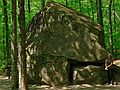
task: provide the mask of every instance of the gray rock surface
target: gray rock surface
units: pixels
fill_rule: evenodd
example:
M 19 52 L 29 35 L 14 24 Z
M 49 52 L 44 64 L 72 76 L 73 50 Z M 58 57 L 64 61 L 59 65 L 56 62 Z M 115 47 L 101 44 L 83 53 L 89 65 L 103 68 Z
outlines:
M 106 74 L 103 67 L 102 66 L 100 67 L 101 66 L 87 65 L 89 66 L 79 67 L 74 68 L 73 79 L 73 84 L 102 84 L 106 82 L 107 80 L 106 75 L 104 74 Z
M 49 3 L 43 10 L 35 15 L 31 21 L 28 28 L 27 37 L 27 44 L 28 52 L 31 54 L 39 55 L 42 54 L 47 54 L 55 56 L 62 56 L 79 60 L 80 61 L 97 61 L 105 59 L 107 56 L 107 54 L 105 50 L 100 46 L 99 42 L 99 38 L 98 36 L 100 32 L 100 26 L 94 23 L 86 16 L 82 14 L 74 12 L 74 11 L 65 7 L 64 6 L 57 3 Z
M 58 85 L 67 85 L 71 82 L 69 82 L 70 67 L 69 69 L 70 63 L 72 61 L 68 61 L 68 57 L 70 60 L 75 59 L 76 61 L 83 62 L 104 62 L 104 60 L 107 56 L 107 52 L 103 49 L 99 43 L 99 38 L 100 40 L 99 34 L 101 30 L 100 26 L 92 22 L 90 18 L 82 14 L 76 12 L 60 4 L 56 3 L 49 3 L 43 9 L 34 16 L 28 26 L 27 37 L 27 43 L 26 41 L 27 49 L 27 57 L 28 75 L 30 82 L 35 83 L 53 85 L 51 86 Z

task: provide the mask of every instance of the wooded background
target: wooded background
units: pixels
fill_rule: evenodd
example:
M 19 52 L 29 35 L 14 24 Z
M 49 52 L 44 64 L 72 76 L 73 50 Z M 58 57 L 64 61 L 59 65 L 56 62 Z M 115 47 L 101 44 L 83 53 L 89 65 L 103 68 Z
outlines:
M 103 31 L 100 35 L 102 36 L 101 43 L 102 47 L 104 48 L 113 55 L 115 59 L 119 59 L 120 57 L 120 7 L 120 0 L 18 0 L 18 3 L 17 0 L 0 0 L 1 4 L 0 2 L 0 72 L 3 68 L 8 67 L 9 64 L 11 64 L 13 58 L 16 58 L 17 59 L 18 54 L 17 53 L 12 55 L 12 50 L 16 50 L 16 53 L 17 51 L 17 46 L 19 41 L 22 47 L 22 41 L 25 42 L 25 40 L 22 40 L 24 36 L 24 34 L 23 36 L 19 38 L 20 40 L 18 41 L 18 36 L 22 36 L 20 35 L 25 32 L 19 31 L 20 30 L 18 29 L 23 30 L 28 27 L 27 26 L 32 17 L 38 12 L 45 6 L 47 2 L 53 1 L 58 2 L 76 11 L 84 14 L 88 16 L 92 19 L 92 21 L 99 24 L 103 27 Z M 19 7 L 24 6 L 22 9 Z M 13 19 L 16 19 L 16 22 L 14 22 L 15 20 Z M 17 22 L 18 24 L 19 22 L 19 28 L 18 26 Z M 20 21 L 21 18 L 21 20 L 23 19 L 23 21 Z M 24 10 L 23 8 L 25 8 L 25 12 Z M 17 16 L 14 15 L 17 14 Z M 20 17 L 22 17 L 23 14 L 23 18 Z M 18 61 L 14 62 L 17 63 L 17 62 Z M 21 12 L 22 14 L 19 13 Z M 25 18 L 24 16 L 25 13 Z M 15 53 L 15 51 L 13 52 Z M 6 64 L 7 66 L 5 66 Z M 16 46 L 16 49 L 15 48 Z M 15 49 L 12 49 L 13 48 Z

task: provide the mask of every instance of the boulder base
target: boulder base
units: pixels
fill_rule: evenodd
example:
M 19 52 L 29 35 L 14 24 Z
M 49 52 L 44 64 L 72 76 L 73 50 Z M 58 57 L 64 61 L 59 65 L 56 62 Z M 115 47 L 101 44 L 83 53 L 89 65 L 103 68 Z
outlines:
M 105 71 L 103 67 L 101 66 L 102 67 L 98 66 L 88 65 L 89 66 L 79 67 L 74 68 L 73 75 L 73 84 L 86 84 L 84 83 L 89 84 L 102 84 L 106 82 L 107 80 Z
M 53 86 L 58 85 L 60 86 L 69 85 L 69 62 L 67 62 L 67 58 L 63 57 L 57 57 L 49 55 L 42 55 L 37 59 L 39 60 L 35 59 L 38 61 L 34 61 L 34 64 L 30 64 L 34 67 L 30 68 L 29 67 L 29 71 L 32 71 L 30 72 L 29 73 L 29 79 L 33 81 L 32 82 L 39 84 L 44 84 Z

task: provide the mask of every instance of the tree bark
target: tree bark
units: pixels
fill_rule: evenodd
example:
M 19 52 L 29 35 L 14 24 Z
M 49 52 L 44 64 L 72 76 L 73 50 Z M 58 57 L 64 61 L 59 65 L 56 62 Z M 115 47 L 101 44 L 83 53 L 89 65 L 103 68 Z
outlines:
M 112 4 L 112 0 L 109 0 L 109 4 L 108 2 L 109 6 L 108 8 L 109 14 L 109 28 L 110 26 L 109 31 L 109 40 L 110 48 L 110 52 L 113 56 L 113 41 L 112 28 L 112 23 L 111 12 Z
M 101 0 L 96 0 L 97 6 L 97 20 L 99 24 L 103 27 L 103 23 L 102 10 L 102 4 Z
M 82 12 L 82 9 L 81 0 L 79 0 L 79 2 L 80 12 Z
M 16 16 L 16 0 L 15 0 L 10 1 L 12 2 L 12 59 L 13 57 L 12 61 L 13 59 L 12 64 L 12 89 L 16 90 L 18 87 L 18 79 L 19 81 L 18 73 L 18 69 L 17 65 L 18 59 L 18 50 L 17 37 L 17 30 L 16 25 L 17 27 Z
M 105 48 L 105 41 L 104 28 L 103 30 L 104 26 L 103 28 L 103 22 L 102 9 L 102 1 L 100 0 L 96 0 L 97 8 L 97 19 L 98 23 L 102 26 L 102 31 L 99 36 L 100 36 L 100 43 L 103 48 Z
M 94 15 L 93 6 L 93 2 L 94 1 L 90 0 L 91 8 L 92 19 L 94 22 Z
M 90 17 L 89 6 L 89 0 L 87 0 L 87 12 L 89 17 Z M 80 1 L 81 0 L 79 0 L 79 1 Z
M 6 71 L 5 70 L 6 75 L 10 78 L 8 69 L 9 59 L 10 55 L 9 50 L 9 40 L 8 36 L 9 36 L 8 24 L 8 20 L 7 7 L 7 0 L 3 0 L 3 4 L 4 8 L 3 7 L 4 17 L 5 24 L 6 34 L 6 46 L 5 59 L 6 59 L 5 63 Z
M 113 1 L 113 15 L 114 21 L 113 19 L 114 27 L 115 28 L 113 28 L 116 34 L 116 15 L 115 14 L 116 10 L 115 5 L 115 1 Z M 117 43 L 117 39 L 115 37 L 113 41 L 115 42 L 113 43 Z M 114 56 L 117 52 L 117 50 L 113 50 Z M 116 48 L 116 44 L 114 47 Z
M 43 7 L 44 9 L 45 4 L 45 0 L 41 0 L 42 9 Z
M 27 75 L 26 71 L 27 73 L 26 68 L 26 43 L 25 45 L 26 38 L 25 23 L 25 15 L 24 4 L 24 0 L 18 0 L 18 7 L 19 11 L 18 15 L 19 29 L 19 46 L 18 50 L 19 54 L 18 52 L 19 60 L 19 90 L 28 90 L 27 82 L 27 78 L 26 75 Z
M 66 8 L 68 5 L 68 1 L 66 0 Z
M 30 0 L 28 0 L 28 13 L 30 13 Z

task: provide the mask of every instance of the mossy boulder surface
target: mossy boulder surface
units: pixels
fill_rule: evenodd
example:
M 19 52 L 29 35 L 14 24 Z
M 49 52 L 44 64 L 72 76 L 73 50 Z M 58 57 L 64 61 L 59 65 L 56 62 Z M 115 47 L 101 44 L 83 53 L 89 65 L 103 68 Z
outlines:
M 68 58 L 70 58 L 70 60 L 74 59 L 80 62 L 104 62 L 104 60 L 107 56 L 107 52 L 103 49 L 99 43 L 101 36 L 100 38 L 101 27 L 98 25 L 92 22 L 90 18 L 80 13 L 75 12 L 75 11 L 65 7 L 66 6 L 53 2 L 52 3 L 48 3 L 44 8 L 33 17 L 28 26 L 28 29 L 26 34 L 27 36 L 27 43 L 26 41 L 27 49 L 26 47 L 27 53 L 27 57 L 29 76 L 31 81 L 37 83 L 44 83 L 52 85 L 67 85 L 69 82 L 69 71 L 68 66 L 69 68 L 69 63 Z M 51 58 L 48 57 L 53 57 Z
M 89 65 L 87 66 L 82 67 L 78 66 L 80 67 L 76 67 L 74 68 L 73 77 L 73 84 L 103 84 L 107 82 L 107 75 L 102 65 L 101 67 L 99 66 Z
M 70 58 L 76 59 L 80 61 L 91 61 L 102 60 L 107 57 L 105 56 L 107 55 L 105 50 L 100 46 L 99 41 L 99 34 L 101 31 L 100 26 L 94 23 L 86 16 L 82 14 L 74 12 L 73 10 L 67 8 L 60 4 L 56 3 L 49 3 L 43 10 L 35 15 L 31 21 L 28 28 L 27 37 L 27 47 L 30 48 L 29 51 L 32 54 L 38 55 L 41 54 L 48 54 L 56 56 L 64 56 Z M 35 52 L 31 52 L 32 48 Z

